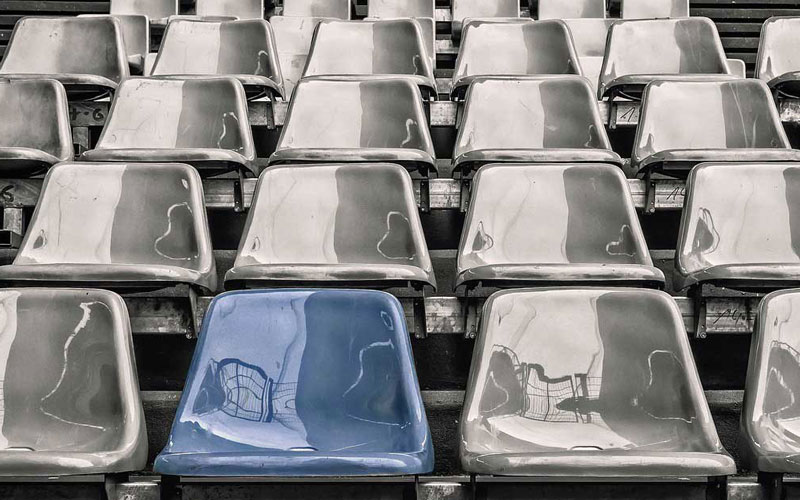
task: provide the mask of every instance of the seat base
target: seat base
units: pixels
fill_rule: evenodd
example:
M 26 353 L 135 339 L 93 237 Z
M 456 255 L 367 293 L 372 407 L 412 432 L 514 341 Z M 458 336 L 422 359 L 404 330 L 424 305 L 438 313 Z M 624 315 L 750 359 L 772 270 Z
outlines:
M 254 160 L 250 160 L 235 151 L 219 149 L 191 149 L 187 148 L 179 149 L 157 149 L 95 149 L 84 152 L 81 156 L 81 160 L 91 162 L 128 162 L 151 163 L 185 163 L 195 167 L 203 177 L 208 177 L 234 171 L 248 172 L 255 176 L 259 173 Z
M 0 147 L 0 171 L 3 175 L 10 176 L 19 176 L 26 177 L 36 175 L 41 173 L 62 160 L 48 153 L 38 150 L 30 148 L 12 147 Z
M 523 164 L 542 163 L 602 163 L 621 167 L 623 162 L 620 156 L 612 150 L 582 148 L 578 149 L 510 149 L 488 150 L 477 150 L 462 154 L 453 160 L 453 176 L 459 175 L 463 177 L 468 177 L 484 165 L 495 163 L 519 163 Z
M 676 290 L 682 290 L 692 286 L 708 284 L 735 289 L 745 289 L 765 291 L 787 288 L 800 287 L 800 264 L 794 263 L 784 264 L 738 264 L 714 266 L 694 273 L 684 274 L 678 270 L 673 277 L 673 283 Z
M 638 161 L 637 174 L 643 176 L 649 173 L 660 173 L 673 177 L 686 178 L 693 167 L 701 163 L 716 162 L 755 163 L 780 162 L 800 162 L 800 151 L 791 149 L 777 148 L 741 149 L 734 148 L 730 149 L 669 150 L 656 153 Z
M 418 150 L 394 148 L 363 148 L 359 149 L 335 148 L 318 149 L 303 148 L 299 149 L 287 149 L 279 150 L 272 154 L 269 161 L 269 165 L 292 164 L 340 163 L 372 163 L 377 162 L 398 164 L 410 171 L 417 171 L 422 177 L 427 177 L 429 173 L 437 171 L 435 162 L 432 156 L 424 151 Z
M 658 80 L 664 80 L 684 82 L 718 81 L 725 80 L 736 80 L 741 78 L 735 75 L 725 74 L 687 74 L 647 74 L 627 75 L 621 76 L 599 86 L 598 93 L 598 99 L 602 100 L 605 98 L 612 100 L 616 97 L 640 101 L 646 86 L 653 81 Z
M 59 81 L 65 88 L 69 101 L 81 101 L 94 100 L 106 97 L 111 94 L 117 89 L 118 83 L 110 79 L 98 75 L 82 74 L 0 74 L 0 78 L 11 79 L 51 79 Z
M 217 75 L 220 76 L 232 77 L 238 80 L 244 88 L 248 100 L 252 100 L 267 96 L 272 100 L 285 97 L 283 87 L 268 77 L 260 75 L 238 74 L 232 74 L 230 75 Z M 196 79 L 208 79 L 210 75 L 182 74 L 171 74 L 167 75 L 155 74 L 151 74 L 152 78 L 167 79 L 187 80 Z

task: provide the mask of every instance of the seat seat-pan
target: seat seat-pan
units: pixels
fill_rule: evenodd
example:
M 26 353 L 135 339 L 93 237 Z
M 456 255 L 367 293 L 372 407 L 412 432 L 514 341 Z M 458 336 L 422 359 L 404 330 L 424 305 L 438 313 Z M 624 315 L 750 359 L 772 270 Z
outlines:
M 0 147 L 0 172 L 5 175 L 33 175 L 40 173 L 61 160 L 54 156 L 46 152 L 30 148 L 18 147 Z
M 130 460 L 136 460 L 135 455 L 141 455 L 141 450 L 123 450 L 81 453 L 75 452 L 40 451 L 33 452 L 17 451 L 0 451 L 0 477 L 60 477 L 67 476 L 118 473 L 130 471 Z
M 573 149 L 485 149 L 470 151 L 459 156 L 453 160 L 454 172 L 459 172 L 464 175 L 480 166 L 491 163 L 605 163 L 620 166 L 624 163 L 618 154 L 610 150 L 587 148 Z
M 303 77 L 304 80 L 316 80 L 359 81 L 382 81 L 388 79 L 400 79 L 407 80 L 420 87 L 420 91 L 425 91 L 428 97 L 435 99 L 438 95 L 438 88 L 435 79 L 428 78 L 424 75 L 402 74 L 326 74 L 324 75 L 312 75 Z
M 437 171 L 435 161 L 431 155 L 424 151 L 411 149 L 398 148 L 299 148 L 297 149 L 287 149 L 279 150 L 272 154 L 269 161 L 270 165 L 290 163 L 301 164 L 305 163 L 370 162 L 379 162 L 400 164 L 409 170 Z
M 274 285 L 281 284 L 288 286 L 319 286 L 325 284 L 347 283 L 356 285 L 376 284 L 383 288 L 402 286 L 408 282 L 435 287 L 433 276 L 416 266 L 403 265 L 365 264 L 325 264 L 267 265 L 259 264 L 232 268 L 225 275 L 226 288 L 241 288 L 249 283 Z
M 477 80 L 509 80 L 513 81 L 518 80 L 539 80 L 555 78 L 560 78 L 573 75 L 569 73 L 563 74 L 537 74 L 533 75 L 529 74 L 480 74 L 463 76 L 453 80 L 450 94 L 452 100 L 459 100 L 464 97 L 469 87 Z
M 272 96 L 285 97 L 281 86 L 268 77 L 262 75 L 240 74 L 218 75 L 180 74 L 176 74 L 164 75 L 156 74 L 151 76 L 152 78 L 184 80 L 199 79 L 208 79 L 217 76 L 233 77 L 239 81 L 245 89 L 248 99 L 253 99 L 261 97 L 266 94 L 271 94 Z
M 235 170 L 240 167 L 257 175 L 255 164 L 235 151 L 219 149 L 189 148 L 161 149 L 151 149 L 137 148 L 135 149 L 95 149 L 84 152 L 81 156 L 81 160 L 92 162 L 144 162 L 187 163 L 198 169 L 201 174 L 213 175 L 224 172 Z
M 77 99 L 80 97 L 100 97 L 109 93 L 117 89 L 118 83 L 108 78 L 99 75 L 85 74 L 64 74 L 60 73 L 48 74 L 20 73 L 18 74 L 0 74 L 0 78 L 7 79 L 50 79 L 59 81 L 64 86 L 67 93 L 71 98 Z
M 736 80 L 740 80 L 739 76 L 724 74 L 638 74 L 634 75 L 627 75 L 621 76 L 610 81 L 599 89 L 599 99 L 603 99 L 616 91 L 630 98 L 639 99 L 644 89 L 649 83 L 659 80 L 664 80 L 686 82 L 709 81 Z
M 663 272 L 657 268 L 638 264 L 505 264 L 503 265 L 487 265 L 469 269 L 459 274 L 456 281 L 456 287 L 480 282 L 485 286 L 491 286 L 495 284 L 512 283 L 516 286 L 521 286 L 525 284 L 535 284 L 542 286 L 549 284 L 563 285 L 572 283 L 584 285 L 591 282 L 602 284 L 612 283 L 625 284 L 645 283 L 654 285 L 663 286 L 665 279 Z
M 681 273 L 674 273 L 674 283 L 676 289 L 682 289 L 697 284 L 708 283 L 722 286 L 750 288 L 790 288 L 800 286 L 800 264 L 794 263 L 758 263 L 754 264 L 733 264 L 713 266 L 697 272 L 685 275 Z
M 729 148 L 727 149 L 678 149 L 662 151 L 646 157 L 638 162 L 638 172 L 642 173 L 646 171 L 659 171 L 668 173 L 681 172 L 685 175 L 697 164 L 705 162 L 735 162 L 739 163 L 788 162 L 800 161 L 800 151 L 791 149 L 779 148 Z

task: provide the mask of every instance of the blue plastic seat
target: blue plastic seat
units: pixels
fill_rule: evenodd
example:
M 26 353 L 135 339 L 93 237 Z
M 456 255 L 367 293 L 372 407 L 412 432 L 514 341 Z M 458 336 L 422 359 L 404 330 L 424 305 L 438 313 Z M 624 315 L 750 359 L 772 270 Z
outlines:
M 537 19 L 561 19 L 565 20 L 569 19 L 590 18 L 606 18 L 606 5 L 605 0 L 538 0 L 538 12 Z
M 2 317 L 0 324 L 0 416 L 0 477 L 55 477 L 120 473 L 144 469 L 147 458 L 147 437 L 136 372 L 128 312 L 122 298 L 109 291 L 72 289 L 1 289 L 0 294 Z
M 688 18 L 690 15 L 689 0 L 622 0 L 621 14 L 623 19 L 640 19 L 663 18 Z
M 735 463 L 721 446 L 700 382 L 680 311 L 674 299 L 660 290 L 553 288 L 533 290 L 504 291 L 495 294 L 486 301 L 476 342 L 460 427 L 460 452 L 462 468 L 467 472 L 492 475 L 574 478 L 661 478 L 685 484 L 688 478 L 716 477 L 736 473 Z
M 179 4 L 180 0 L 111 0 L 110 11 L 111 15 L 140 15 L 147 16 L 150 22 L 156 25 L 165 25 L 170 17 L 179 14 Z
M 178 476 L 391 476 L 429 473 L 433 468 L 433 448 L 417 380 L 403 311 L 396 298 L 378 291 L 314 290 L 228 292 L 214 299 L 207 313 L 167 446 L 156 459 L 154 469 L 157 473 Z
M 324 17 L 348 20 L 351 18 L 351 0 L 284 0 L 283 5 L 283 15 L 289 17 Z
M 800 61 L 797 57 L 797 48 L 800 43 L 800 17 L 772 17 L 763 24 L 760 39 L 759 49 L 756 64 L 755 77 L 764 81 L 776 92 L 781 96 L 795 99 L 800 98 Z

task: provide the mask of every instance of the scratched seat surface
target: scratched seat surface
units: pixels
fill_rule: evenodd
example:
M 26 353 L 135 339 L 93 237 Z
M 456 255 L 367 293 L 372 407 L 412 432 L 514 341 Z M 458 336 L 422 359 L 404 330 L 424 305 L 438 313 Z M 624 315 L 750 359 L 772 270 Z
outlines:
M 149 52 L 150 46 L 150 24 L 148 18 L 143 15 L 122 15 L 117 14 L 109 16 L 118 19 L 122 31 L 129 68 L 130 74 L 142 74 L 144 67 L 145 59 Z M 102 14 L 84 14 L 77 17 L 105 17 L 108 15 Z
M 58 81 L 45 79 L 29 80 L 7 80 L 0 78 L 0 116 L 6 117 L 0 121 L 0 172 L 7 176 L 28 176 L 40 173 L 58 162 L 73 159 L 73 148 L 67 97 L 63 87 Z
M 474 80 L 467 93 L 464 113 L 457 135 L 453 156 L 454 175 L 468 176 L 483 164 L 498 162 L 537 163 L 587 162 L 591 163 L 606 162 L 620 166 L 623 160 L 612 150 L 591 86 L 585 78 L 577 76 L 547 78 L 479 78 Z
M 241 82 L 250 98 L 256 98 L 267 94 L 272 99 L 283 96 L 283 81 L 275 39 L 270 24 L 263 20 L 226 21 L 221 22 L 175 19 L 168 25 L 152 72 L 153 76 L 175 76 L 184 77 L 188 75 L 205 76 L 232 76 Z
M 50 169 L 45 179 L 37 206 L 22 244 L 12 264 L 0 267 L 0 283 L 30 286 L 87 286 L 117 289 L 153 289 L 186 284 L 209 290 L 216 289 L 216 274 L 204 204 L 202 184 L 196 171 L 187 165 L 174 164 L 62 163 Z
M 762 27 L 759 49 L 756 64 L 756 77 L 768 83 L 769 86 L 783 96 L 793 98 L 800 98 L 800 56 L 796 48 L 800 42 L 800 17 L 774 17 L 767 20 Z
M 547 21 L 498 23 L 492 22 L 471 22 L 465 31 L 452 79 L 453 84 L 452 95 L 456 98 L 463 97 L 469 85 L 475 78 L 487 76 L 531 76 L 544 75 L 583 74 L 569 30 L 561 20 L 545 20 Z
M 292 96 L 294 89 L 301 78 L 305 68 L 312 41 L 317 25 L 328 18 L 274 16 L 269 21 L 275 37 L 279 61 L 284 84 L 284 91 L 287 98 Z
M 595 18 L 606 18 L 606 9 L 605 0 L 538 0 L 538 19 L 562 19 Z
M 191 164 L 207 176 L 234 170 L 255 172 L 255 150 L 250 126 L 244 89 L 239 81 L 231 77 L 217 77 L 206 79 L 187 79 L 129 78 L 118 88 L 101 135 L 94 149 L 84 152 L 81 158 L 88 161 L 178 162 Z
M 741 79 L 726 81 L 687 82 L 659 81 L 649 84 L 643 95 L 641 112 L 631 160 L 632 166 L 641 173 L 657 171 L 676 176 L 685 176 L 693 166 L 704 161 L 768 162 L 800 160 L 800 152 L 792 150 L 767 86 L 762 81 Z
M 453 37 L 457 39 L 462 36 L 462 29 L 465 23 L 470 19 L 501 18 L 516 18 L 520 17 L 520 5 L 518 1 L 514 0 L 452 0 L 452 27 Z
M 169 17 L 179 14 L 179 0 L 111 0 L 110 5 L 110 13 L 113 15 L 143 15 L 148 17 L 150 21 L 156 24 L 166 24 Z
M 293 163 L 370 162 L 393 162 L 425 175 L 432 169 L 435 173 L 434 151 L 421 94 L 417 86 L 408 79 L 375 77 L 359 80 L 340 80 L 319 77 L 301 81 L 296 87 L 276 150 L 270 158 L 270 164 Z
M 800 212 L 800 167 L 794 164 L 755 164 L 721 163 L 700 165 L 693 170 L 688 179 L 685 204 L 676 253 L 674 282 L 677 289 L 704 283 L 737 288 L 786 288 L 800 285 L 800 248 L 797 223 Z
M 0 476 L 61 476 L 117 473 L 144 469 L 147 458 L 147 437 L 137 378 L 127 309 L 121 297 L 109 291 L 72 289 L 2 289 L 0 293 L 0 308 L 3 312 L 0 324 L 0 424 Z
M 482 285 L 487 288 L 553 284 L 621 284 L 651 286 L 663 286 L 664 274 L 654 267 L 629 193 L 626 179 L 618 167 L 602 164 L 494 165 L 483 166 L 474 179 L 470 204 L 462 235 L 457 262 L 456 286 L 470 288 Z
M 422 89 L 426 96 L 437 96 L 436 81 L 421 26 L 415 20 L 409 19 L 358 21 L 324 21 L 320 23 L 314 36 L 303 77 L 326 76 L 400 76 L 410 79 Z
M 60 81 L 65 87 L 70 97 L 80 100 L 105 95 L 116 89 L 119 83 L 129 75 L 129 70 L 122 29 L 120 22 L 112 17 L 24 17 L 16 23 L 0 67 L 0 77 L 45 77 Z M 95 49 L 104 46 L 104 51 Z
M 291 17 L 326 17 L 347 20 L 351 19 L 351 0 L 284 0 L 283 5 L 283 15 Z
M 375 291 L 320 290 L 273 290 L 225 293 L 215 299 L 208 310 L 167 446 L 156 459 L 154 470 L 162 474 L 190 476 L 368 476 L 405 475 L 432 472 L 434 459 L 431 437 L 421 399 L 402 307 L 393 296 Z
M 795 473 L 800 472 L 797 456 L 800 450 L 797 428 L 798 416 L 798 402 L 793 396 L 800 388 L 800 339 L 798 335 L 798 315 L 795 311 L 800 310 L 800 293 L 796 289 L 770 293 L 761 302 L 752 341 L 740 428 L 739 449 L 745 465 L 752 471 L 779 473 Z
M 251 19 L 264 20 L 265 10 L 264 0 L 196 0 L 196 12 L 197 16 L 206 17 L 229 17 L 242 20 Z
M 435 286 L 435 280 L 409 174 L 399 165 L 375 163 L 308 166 L 284 166 L 268 168 L 260 177 L 233 268 L 225 275 L 226 288 L 265 286 L 367 286 L 375 288 Z
M 590 81 L 595 96 L 596 97 L 599 79 L 605 54 L 606 43 L 608 32 L 612 24 L 617 21 L 610 19 L 594 19 L 584 18 L 582 19 L 569 19 L 563 20 L 570 30 L 579 62 L 584 76 Z
M 717 78 L 737 78 L 730 72 L 716 26 L 710 19 L 698 17 L 683 19 L 664 19 L 620 21 L 611 26 L 607 40 L 606 53 L 600 76 L 598 94 L 598 99 L 620 97 L 638 99 L 646 85 L 652 81 L 667 78 L 671 80 L 689 80 L 708 79 L 710 74 Z
M 622 0 L 621 13 L 623 19 L 642 19 L 665 18 L 688 18 L 690 15 L 689 0 Z
M 462 466 L 467 472 L 498 475 L 582 477 L 704 477 L 734 474 L 737 468 L 721 445 L 699 379 L 680 310 L 672 297 L 660 291 L 636 289 L 590 289 L 563 288 L 504 291 L 491 296 L 485 306 L 475 348 L 460 427 L 460 453 Z

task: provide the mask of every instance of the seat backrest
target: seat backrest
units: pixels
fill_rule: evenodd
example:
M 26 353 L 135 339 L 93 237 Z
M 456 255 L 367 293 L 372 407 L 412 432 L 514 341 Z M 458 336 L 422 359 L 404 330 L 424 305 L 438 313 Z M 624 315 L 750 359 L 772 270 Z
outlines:
M 800 71 L 800 52 L 796 49 L 800 44 L 800 17 L 774 17 L 767 20 L 762 27 L 760 43 L 756 65 L 755 76 L 767 82 L 784 74 L 792 72 Z
M 315 290 L 264 290 L 226 293 L 215 298 L 207 312 L 167 446 L 156 462 L 155 469 L 163 472 L 168 465 L 165 455 L 195 452 L 210 457 L 195 464 L 207 474 L 215 474 L 214 456 L 239 452 L 266 457 L 259 465 L 258 474 L 283 475 L 294 462 L 308 461 L 291 470 L 296 474 L 335 476 L 346 467 L 348 451 L 356 454 L 353 459 L 363 458 L 362 474 L 369 475 L 369 457 L 395 453 L 399 464 L 403 454 L 415 453 L 421 460 L 419 470 L 404 470 L 403 465 L 396 465 L 398 475 L 430 472 L 433 464 L 432 444 L 416 376 L 403 310 L 393 296 L 375 291 Z M 227 467 L 225 474 L 235 474 L 234 466 Z
M 114 15 L 146 15 L 152 20 L 162 19 L 179 14 L 179 0 L 111 0 L 110 13 Z
M 744 264 L 800 264 L 800 168 L 792 164 L 720 164 L 699 165 L 690 172 L 676 255 L 676 267 L 685 276 L 714 266 Z
M 149 53 L 150 47 L 150 24 L 148 18 L 142 15 L 102 14 L 83 14 L 78 17 L 97 17 L 110 16 L 116 18 L 119 22 L 122 30 L 126 53 L 131 64 L 131 58 L 140 58 L 141 61 Z
M 347 20 L 351 19 L 351 0 L 284 0 L 283 5 L 283 15 L 293 17 L 327 17 Z
M 491 296 L 486 303 L 476 343 L 461 423 L 462 463 L 492 462 L 491 454 L 503 454 L 506 474 L 513 473 L 515 462 L 531 455 L 543 454 L 542 463 L 555 453 L 622 453 L 639 449 L 645 452 L 723 452 L 695 366 L 680 310 L 674 300 L 664 292 L 639 289 L 561 289 L 505 291 Z
M 570 31 L 583 74 L 589 79 L 595 94 L 597 90 L 598 82 L 603 63 L 609 29 L 616 20 L 608 19 L 594 19 L 585 18 L 581 19 L 568 19 L 564 21 Z
M 285 97 L 290 98 L 297 83 L 301 79 L 307 60 L 313 38 L 317 25 L 327 18 L 273 16 L 270 20 L 270 24 L 273 30 L 276 42 L 281 71 L 284 83 Z
M 15 260 L 14 265 L 55 264 L 131 264 L 183 268 L 206 273 L 213 270 L 214 264 L 204 204 L 202 184 L 198 173 L 192 168 L 183 164 L 63 163 L 49 169 L 28 231 Z
M 593 18 L 606 18 L 606 9 L 605 0 L 538 0 L 538 19 L 562 19 Z
M 689 0 L 622 0 L 621 14 L 623 19 L 642 19 L 665 18 L 685 18 L 690 17 Z
M 635 264 L 652 265 L 651 260 L 625 178 L 618 167 L 600 164 L 576 165 L 562 164 L 540 165 L 495 165 L 483 166 L 476 175 L 472 186 L 473 193 L 461 240 L 457 266 L 459 272 L 487 265 L 526 264 Z M 530 237 L 532 229 L 537 237 Z
M 408 0 L 400 2 L 396 0 L 368 0 L 368 17 L 381 18 L 416 18 L 420 17 L 425 18 L 435 18 L 435 0 Z
M 671 150 L 778 148 L 791 148 L 768 89 L 762 81 L 752 79 L 744 80 L 688 82 L 655 81 L 647 86 L 643 95 L 641 112 L 632 155 L 632 163 L 636 165 L 645 158 L 656 153 Z
M 147 438 L 136 373 L 128 312 L 121 296 L 101 290 L 24 288 L 0 290 L 0 308 L 3 312 L 0 330 L 0 422 L 3 430 L 0 448 L 3 452 L 19 451 L 21 460 L 29 463 L 30 470 L 20 470 L 8 456 L 4 457 L 5 470 L 19 469 L 19 475 L 69 475 L 138 470 L 145 466 L 147 457 Z M 39 451 L 57 457 L 36 462 L 33 458 Z M 51 461 L 58 462 L 58 454 L 64 454 L 59 465 L 47 465 Z
M 111 17 L 63 17 L 59 18 L 27 17 L 19 20 L 15 26 L 13 33 L 0 67 L 0 74 L 80 74 L 101 76 L 118 83 L 129 75 L 128 64 L 122 30 L 118 20 Z M 101 46 L 105 50 L 96 50 Z
M 196 0 L 196 15 L 208 17 L 221 16 L 225 17 L 229 16 L 243 20 L 248 19 L 264 19 L 265 11 L 264 0 Z
M 0 116 L 7 117 L 0 120 L 0 147 L 17 147 L 35 149 L 49 154 L 61 160 L 70 160 L 73 155 L 73 149 L 70 120 L 66 94 L 62 85 L 55 80 L 8 80 L 0 79 Z
M 520 15 L 520 5 L 518 0 L 452 0 L 452 19 L 459 22 L 467 18 L 517 17 Z
M 166 80 L 151 78 L 130 78 L 121 84 L 116 94 L 103 131 L 95 149 L 219 149 L 236 151 L 248 158 L 254 156 L 254 147 L 248 119 L 246 99 L 241 84 L 233 78 L 218 77 L 210 79 Z

